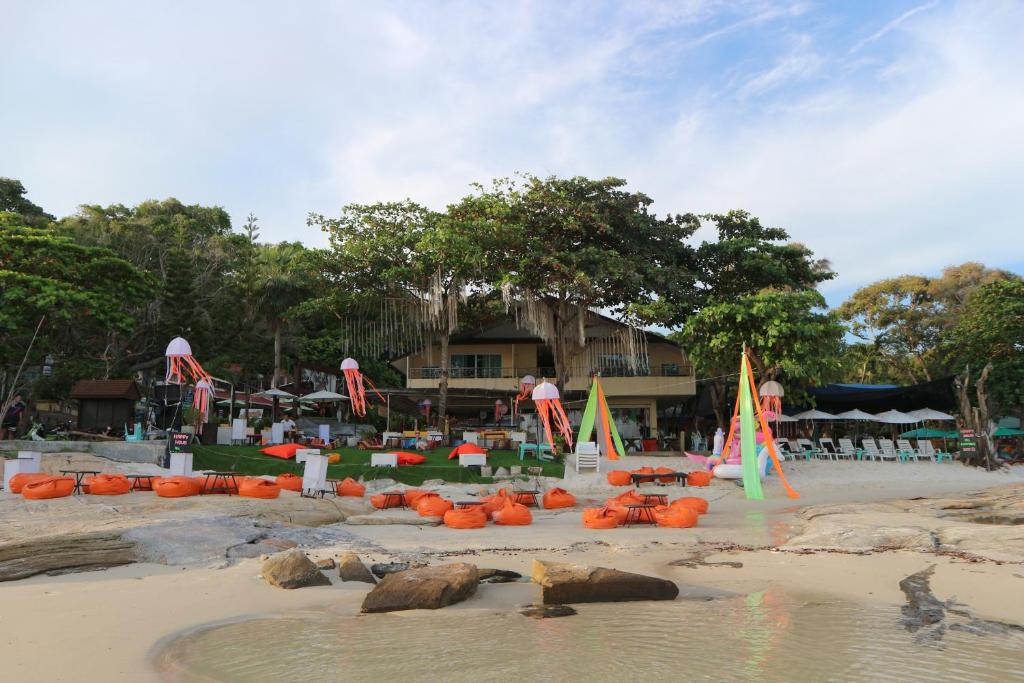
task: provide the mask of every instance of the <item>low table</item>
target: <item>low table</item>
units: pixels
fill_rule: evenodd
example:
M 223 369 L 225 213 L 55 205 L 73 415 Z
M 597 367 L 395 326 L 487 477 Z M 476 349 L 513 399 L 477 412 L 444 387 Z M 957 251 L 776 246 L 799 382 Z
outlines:
M 232 496 L 232 489 L 236 494 L 238 490 L 237 472 L 212 472 L 205 475 L 204 485 L 202 493 L 204 494 L 225 493 Z M 212 477 L 212 484 L 210 479 Z
M 130 491 L 142 490 L 143 491 L 152 490 L 153 480 L 157 475 L 127 475 L 127 478 L 132 481 Z
M 670 477 L 675 479 L 678 484 L 686 487 L 688 472 L 666 472 L 664 473 L 653 473 L 643 474 L 631 473 L 631 480 L 634 485 L 638 485 L 642 483 L 652 483 L 665 484 L 660 479 Z
M 624 526 L 630 526 L 634 524 L 656 524 L 653 512 L 655 506 L 648 504 L 631 504 L 624 506 L 628 509 L 624 522 Z
M 400 491 L 390 491 L 388 492 L 381 492 L 384 497 L 384 509 L 395 507 L 400 508 L 405 508 L 407 507 L 405 503 L 404 492 Z
M 644 499 L 644 503 L 648 505 L 668 505 L 668 495 L 659 493 L 650 493 L 638 492 L 638 495 Z
M 521 504 L 527 507 L 537 507 L 537 496 L 540 492 L 537 490 L 514 490 L 512 493 L 512 499 L 513 503 Z
M 100 474 L 100 471 L 82 470 L 59 470 L 62 475 L 75 475 L 75 481 L 74 494 L 80 494 L 84 478 L 87 476 Z

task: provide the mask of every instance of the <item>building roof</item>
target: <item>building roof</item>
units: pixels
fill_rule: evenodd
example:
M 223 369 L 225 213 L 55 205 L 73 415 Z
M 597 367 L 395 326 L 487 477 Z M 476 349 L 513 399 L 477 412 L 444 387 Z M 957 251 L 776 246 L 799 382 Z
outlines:
M 121 379 L 123 380 L 80 380 L 74 386 L 71 392 L 71 398 L 80 399 L 116 399 L 137 400 L 142 397 L 138 387 L 133 380 Z

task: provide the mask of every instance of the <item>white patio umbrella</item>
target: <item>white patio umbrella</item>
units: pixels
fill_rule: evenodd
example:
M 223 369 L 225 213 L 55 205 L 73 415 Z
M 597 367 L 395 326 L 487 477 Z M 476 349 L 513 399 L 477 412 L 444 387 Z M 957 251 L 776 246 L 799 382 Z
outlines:
M 795 417 L 791 416 L 780 413 L 777 413 L 774 421 L 782 422 L 787 423 L 797 422 L 799 420 Z
M 278 407 L 280 399 L 285 398 L 289 398 L 293 399 L 297 396 L 289 392 L 273 387 L 270 389 L 256 393 L 255 396 L 261 396 L 271 398 L 273 402 L 272 407 L 272 414 L 271 419 L 275 421 L 277 420 Z
M 837 416 L 826 412 L 814 409 L 815 410 L 810 410 L 804 411 L 793 416 L 796 420 L 833 420 L 837 419 Z
M 878 414 L 874 416 L 874 420 L 888 424 L 913 424 L 919 422 L 919 419 L 905 413 L 895 410 L 890 410 Z
M 346 397 L 337 393 L 325 390 L 321 390 L 303 396 L 299 399 L 304 401 L 325 402 L 346 400 L 350 400 Z
M 955 421 L 956 418 L 952 415 L 928 408 L 924 408 L 908 412 L 907 415 L 914 417 L 918 421 Z
M 846 420 L 852 420 L 873 421 L 877 420 L 875 416 L 858 409 L 853 409 L 837 414 L 836 417 Z

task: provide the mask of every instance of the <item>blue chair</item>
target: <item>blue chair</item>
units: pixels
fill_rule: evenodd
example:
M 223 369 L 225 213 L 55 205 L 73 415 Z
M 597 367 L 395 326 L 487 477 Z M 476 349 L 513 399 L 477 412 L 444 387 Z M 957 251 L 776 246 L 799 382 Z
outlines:
M 544 461 L 555 461 L 553 448 L 548 444 L 544 443 L 539 445 L 537 456 L 538 459 Z
M 523 442 L 525 443 L 520 443 L 518 451 L 518 456 L 520 460 L 524 460 L 525 454 L 532 451 L 535 457 L 539 456 L 538 455 L 538 444 L 527 443 Z

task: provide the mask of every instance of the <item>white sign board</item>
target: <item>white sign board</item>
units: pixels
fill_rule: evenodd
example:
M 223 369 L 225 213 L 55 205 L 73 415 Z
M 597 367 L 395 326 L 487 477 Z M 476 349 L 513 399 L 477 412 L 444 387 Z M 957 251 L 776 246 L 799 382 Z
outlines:
M 296 463 L 306 462 L 308 456 L 320 454 L 320 449 L 297 449 L 295 455 L 295 459 Z
M 397 467 L 397 453 L 375 453 L 371 455 L 371 467 Z
M 4 490 L 9 492 L 9 483 L 11 478 L 15 475 L 21 473 L 37 473 L 40 471 L 41 459 L 41 452 L 19 451 L 17 459 L 12 459 L 4 460 Z
M 217 431 L 217 437 L 216 439 L 217 445 L 231 445 L 233 437 L 233 428 L 228 426 L 218 426 Z
M 171 453 L 170 460 L 170 471 L 172 476 L 182 476 L 189 477 L 193 476 L 193 453 Z
M 241 441 L 245 441 L 247 438 L 247 421 L 243 418 L 236 418 L 232 420 L 231 435 L 232 440 Z
M 302 453 L 305 463 L 302 487 L 303 491 L 307 493 L 317 493 L 326 489 L 326 480 L 328 461 L 327 456 L 319 454 L 319 451 L 311 450 L 298 450 L 296 456 L 297 462 L 299 454 Z
M 271 444 L 280 444 L 284 442 L 284 430 L 283 423 L 279 422 L 272 423 L 271 434 Z
M 331 441 L 330 430 L 330 424 L 319 424 L 318 427 L 318 437 L 322 442 L 327 443 Z
M 476 466 L 482 466 L 486 465 L 486 456 L 483 454 L 459 454 L 459 463 L 461 467 Z
M 478 445 L 479 441 L 479 433 L 477 432 L 466 431 L 463 435 L 463 439 L 466 443 L 470 443 Z

